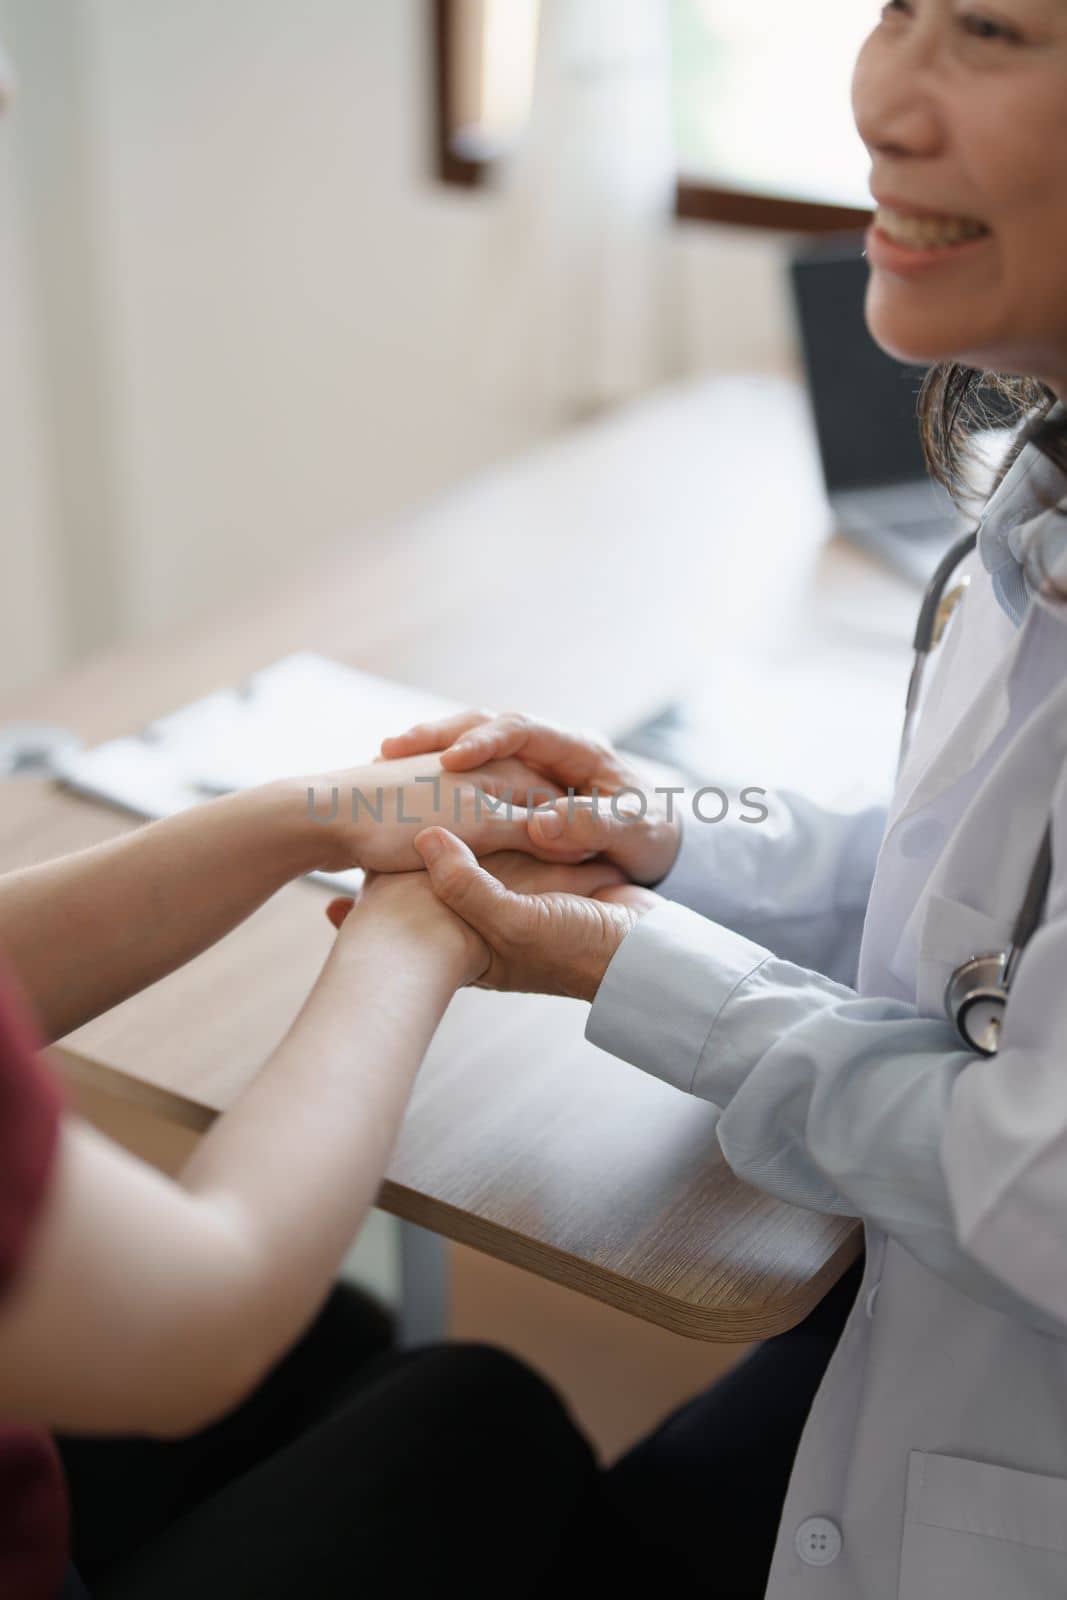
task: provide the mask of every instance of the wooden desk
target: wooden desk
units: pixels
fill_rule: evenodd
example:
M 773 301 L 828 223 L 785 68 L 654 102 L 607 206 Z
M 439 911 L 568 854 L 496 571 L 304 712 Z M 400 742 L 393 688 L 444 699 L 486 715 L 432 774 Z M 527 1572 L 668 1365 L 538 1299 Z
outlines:
M 132 729 L 295 648 L 309 648 L 471 702 L 521 706 L 576 724 L 620 730 L 697 684 L 717 686 L 708 777 L 769 785 L 785 777 L 818 793 L 845 788 L 882 747 L 889 782 L 916 595 L 846 548 L 829 543 L 803 398 L 790 381 L 737 379 L 695 385 L 588 429 L 469 486 L 396 528 L 352 542 L 310 568 L 260 582 L 244 603 L 208 625 L 126 645 L 0 708 L 0 722 L 37 717 L 65 722 L 91 743 Z M 585 1007 L 562 1000 L 469 992 L 457 995 L 426 1061 L 379 1203 L 389 1211 L 692 1337 L 736 1343 L 778 1332 L 798 1322 L 857 1254 L 859 1230 L 849 1222 L 789 1208 L 733 1179 L 714 1140 L 712 1109 L 598 1051 L 583 1040 Z M 55 1053 L 75 1076 L 199 1130 L 231 1103 L 284 1033 L 312 982 L 333 937 L 322 913 L 327 891 L 304 881 L 292 884 L 198 960 L 66 1038 Z M 113 836 L 138 821 L 25 778 L 0 789 L 0 871 Z M 842 740 L 838 699 L 863 683 L 861 722 Z M 753 704 L 762 707 L 759 746 L 753 744 Z

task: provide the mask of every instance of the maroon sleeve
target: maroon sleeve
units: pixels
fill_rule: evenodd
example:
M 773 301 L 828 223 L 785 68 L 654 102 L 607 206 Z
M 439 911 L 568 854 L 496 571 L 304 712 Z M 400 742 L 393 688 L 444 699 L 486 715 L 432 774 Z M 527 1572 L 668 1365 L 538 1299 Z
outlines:
M 16 1274 L 42 1205 L 54 1158 L 62 1099 L 56 1081 L 38 1055 L 43 1043 L 26 998 L 8 964 L 0 956 L 0 1297 Z
M 10 1287 L 29 1245 L 47 1192 L 57 1144 L 61 1099 L 57 1083 L 38 1054 L 43 1044 L 26 997 L 0 954 L 0 1300 Z M 49 1435 L 39 1428 L 7 1425 L 0 1418 L 0 1595 L 29 1600 L 55 1600 L 68 1565 L 69 1506 L 58 1453 Z

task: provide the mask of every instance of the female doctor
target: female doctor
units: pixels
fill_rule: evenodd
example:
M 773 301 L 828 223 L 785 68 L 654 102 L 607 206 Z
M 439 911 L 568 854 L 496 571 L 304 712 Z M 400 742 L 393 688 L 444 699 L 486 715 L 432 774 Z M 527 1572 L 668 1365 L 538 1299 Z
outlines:
M 716 1517 L 728 1473 L 699 1502 L 680 1497 L 686 1471 L 699 1472 L 699 1449 L 680 1459 L 666 1435 L 639 1455 L 651 1520 L 668 1518 L 656 1471 L 679 1487 L 677 1526 L 634 1526 L 631 1537 L 687 1550 L 708 1594 L 763 1593 L 775 1600 L 1047 1600 L 1067 1593 L 1067 470 L 1067 0 L 891 0 L 864 46 L 854 75 L 854 114 L 872 160 L 867 317 L 875 339 L 895 357 L 937 365 L 926 391 L 924 429 L 937 470 L 956 485 L 970 394 L 980 373 L 999 375 L 1018 403 L 1017 454 L 985 507 L 974 548 L 958 570 L 971 581 L 948 626 L 889 809 L 847 817 L 777 793 L 765 825 L 701 827 L 655 808 L 629 820 L 566 801 L 529 823 L 537 848 L 568 861 L 592 849 L 606 854 L 634 880 L 623 904 L 516 895 L 484 872 L 464 845 L 439 828 L 417 840 L 438 896 L 474 928 L 494 951 L 483 985 L 565 992 L 592 1001 L 586 1035 L 608 1051 L 719 1107 L 718 1140 L 737 1175 L 795 1204 L 864 1219 L 864 1275 L 800 1436 L 775 1538 L 749 1588 L 717 1586 L 741 1535 Z M 635 781 L 608 747 L 520 716 L 468 717 L 386 741 L 391 757 L 437 748 L 454 772 L 514 754 L 582 794 L 613 792 Z M 755 1387 L 735 1438 L 718 1444 L 720 1462 L 750 1449 L 767 1398 Z M 561 927 L 581 917 L 588 934 L 580 962 L 559 959 Z

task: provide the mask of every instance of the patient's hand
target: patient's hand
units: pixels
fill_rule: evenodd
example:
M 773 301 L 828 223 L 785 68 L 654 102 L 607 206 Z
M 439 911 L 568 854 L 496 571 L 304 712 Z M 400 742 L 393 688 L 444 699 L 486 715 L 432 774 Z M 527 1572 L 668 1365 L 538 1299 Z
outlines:
M 592 1001 L 614 954 L 640 917 L 664 902 L 648 890 L 618 881 L 622 875 L 603 860 L 567 868 L 508 854 L 478 862 L 466 846 L 444 828 L 432 828 L 418 834 L 417 847 L 426 864 L 432 888 L 440 900 L 482 938 L 490 953 L 488 967 L 476 981 L 479 987 L 556 994 Z M 614 872 L 616 882 L 598 880 L 597 874 Z M 573 878 L 551 877 L 571 873 Z
M 338 871 L 357 866 L 383 872 L 412 871 L 423 865 L 413 843 L 416 833 L 430 825 L 445 826 L 457 834 L 479 855 L 509 849 L 533 852 L 539 848 L 528 832 L 528 807 L 546 804 L 561 793 L 558 786 L 520 760 L 508 758 L 487 762 L 475 772 L 454 773 L 444 770 L 436 754 L 381 762 L 293 781 L 293 804 L 300 807 L 301 825 L 313 831 L 319 870 Z
M 591 853 L 603 853 L 637 883 L 656 884 L 671 868 L 680 847 L 681 825 L 665 794 L 657 794 L 610 744 L 591 734 L 568 732 L 516 712 L 494 716 L 484 711 L 468 711 L 434 723 L 421 724 L 382 743 L 382 756 L 397 758 L 439 752 L 444 770 L 473 775 L 485 764 L 515 758 L 565 790 L 579 796 L 598 795 L 598 801 L 562 798 L 554 808 L 547 805 L 529 818 L 529 837 L 539 856 L 556 861 L 579 860 Z

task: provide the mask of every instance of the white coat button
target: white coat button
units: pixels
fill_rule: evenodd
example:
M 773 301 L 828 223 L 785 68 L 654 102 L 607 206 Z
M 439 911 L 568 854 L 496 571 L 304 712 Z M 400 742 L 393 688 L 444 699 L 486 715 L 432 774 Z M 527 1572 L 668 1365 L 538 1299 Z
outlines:
M 797 1529 L 795 1537 L 795 1547 L 802 1561 L 809 1565 L 818 1567 L 830 1565 L 841 1552 L 843 1542 L 841 1532 L 836 1523 L 825 1517 L 813 1517 L 802 1522 Z

